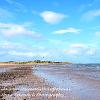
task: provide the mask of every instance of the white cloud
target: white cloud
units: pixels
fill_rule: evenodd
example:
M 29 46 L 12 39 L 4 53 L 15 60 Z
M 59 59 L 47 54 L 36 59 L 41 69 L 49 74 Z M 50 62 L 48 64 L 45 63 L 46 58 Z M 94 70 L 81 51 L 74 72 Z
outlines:
M 20 50 L 20 52 L 12 50 L 8 52 L 9 55 L 23 57 L 38 57 L 36 58 L 41 57 L 50 57 L 50 56 L 49 52 L 30 52 L 32 51 L 26 52 L 21 52 Z
M 72 49 L 67 50 L 63 51 L 66 53 L 64 54 L 69 54 L 73 55 L 74 54 L 78 54 L 78 50 Z
M 88 55 L 91 55 L 92 56 L 96 54 L 96 50 L 94 48 L 90 48 L 90 49 L 86 51 L 87 56 Z
M 95 55 L 97 51 L 96 52 L 96 48 L 92 45 L 88 44 L 84 44 L 76 43 L 74 44 L 70 44 L 69 48 L 67 49 L 69 50 L 64 50 L 65 54 L 74 55 L 81 56 L 79 57 L 84 56 L 91 56 Z
M 72 33 L 79 33 L 80 31 L 80 29 L 72 28 L 74 27 L 70 27 L 66 29 L 63 29 L 53 32 L 55 34 L 59 34 Z
M 17 43 L 15 43 L 7 41 L 0 41 L 0 51 L 1 49 L 0 54 L 1 56 L 2 54 L 6 55 L 4 54 L 17 57 L 31 57 L 35 58 L 42 57 L 50 57 L 51 56 L 48 50 L 46 53 L 47 48 L 36 46 L 38 45 L 34 46 L 30 46 L 25 44 Z
M 35 32 L 28 29 L 26 29 L 28 28 L 22 25 L 17 24 L 13 24 L 1 23 L 0 23 L 0 33 L 5 36 L 7 37 L 16 36 L 23 35 L 27 35 L 33 37 L 39 37 L 40 35 L 40 34 Z
M 9 48 L 10 49 L 16 46 L 12 45 L 12 43 L 5 41 L 7 42 L 1 42 L 0 44 L 0 48 L 4 48 L 5 49 Z
M 100 36 L 100 31 L 97 31 L 96 34 L 96 36 Z
M 77 43 L 75 44 L 71 44 L 70 47 L 72 48 L 76 48 L 83 49 L 88 47 L 84 44 Z
M 48 39 L 48 41 L 54 45 L 60 45 L 65 44 L 67 43 L 61 40 L 59 40 L 55 39 L 57 40 L 53 39 Z
M 22 49 L 27 48 L 27 46 L 23 44 L 19 43 L 14 43 L 7 41 L 0 41 L 0 48 L 6 50 L 7 49 L 11 50 L 12 49 L 21 49 L 24 48 Z
M 82 19 L 85 20 L 89 21 L 94 19 L 95 17 L 99 17 L 100 15 L 100 9 L 96 9 L 98 10 L 91 10 L 87 12 L 82 15 Z
M 22 56 L 29 57 L 33 57 L 35 54 L 32 52 L 19 52 L 13 51 L 9 51 L 8 54 L 14 56 L 19 56 L 24 57 Z
M 65 18 L 69 16 L 59 13 L 58 13 L 51 11 L 45 11 L 41 13 L 40 14 L 40 15 L 43 19 L 44 21 L 50 24 L 55 24 L 60 22 Z

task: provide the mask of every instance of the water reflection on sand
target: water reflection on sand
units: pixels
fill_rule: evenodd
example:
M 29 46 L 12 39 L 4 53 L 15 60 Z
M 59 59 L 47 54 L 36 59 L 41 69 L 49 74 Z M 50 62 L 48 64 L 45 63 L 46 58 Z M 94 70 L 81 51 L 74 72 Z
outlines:
M 100 96 L 99 97 L 100 89 L 100 72 L 99 67 L 97 68 L 94 66 L 84 65 L 80 66 L 82 65 L 59 65 L 61 66 L 57 65 L 51 65 L 47 66 L 39 66 L 36 71 L 35 74 L 40 76 L 44 78 L 52 84 L 56 86 L 57 87 L 63 88 L 69 91 L 70 93 L 71 91 L 74 95 L 78 95 L 78 97 L 82 100 L 86 99 L 87 100 L 92 100 L 96 99 L 94 100 L 99 100 Z
M 100 96 L 99 94 L 100 92 L 100 69 L 99 67 L 95 67 L 95 65 L 89 66 L 91 65 L 76 65 L 72 64 L 60 65 L 56 64 L 58 65 L 51 64 L 53 65 L 12 65 L 11 67 L 9 66 L 4 66 L 1 68 L 0 69 L 0 100 L 25 100 L 23 99 L 30 100 L 85 100 L 99 100 Z M 36 96 L 37 93 L 42 93 L 46 95 L 48 94 L 61 93 L 65 95 L 65 97 L 57 98 L 54 97 L 47 99 L 47 97 L 43 96 L 43 98 Z M 42 91 L 34 90 L 34 88 L 36 88 L 38 89 L 43 87 L 46 88 L 53 88 L 53 87 L 61 89 L 61 92 L 59 89 L 59 91 L 41 90 Z M 28 95 L 29 93 L 29 97 Z M 36 95 L 33 95 L 34 94 Z

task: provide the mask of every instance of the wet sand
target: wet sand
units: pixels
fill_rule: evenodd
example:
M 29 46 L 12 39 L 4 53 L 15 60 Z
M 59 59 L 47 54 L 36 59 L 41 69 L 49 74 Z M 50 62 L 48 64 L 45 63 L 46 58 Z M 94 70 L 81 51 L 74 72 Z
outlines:
M 97 70 L 85 68 L 72 68 L 68 66 L 70 65 L 0 65 L 0 100 L 100 100 L 100 79 L 99 74 L 100 76 L 100 70 Z

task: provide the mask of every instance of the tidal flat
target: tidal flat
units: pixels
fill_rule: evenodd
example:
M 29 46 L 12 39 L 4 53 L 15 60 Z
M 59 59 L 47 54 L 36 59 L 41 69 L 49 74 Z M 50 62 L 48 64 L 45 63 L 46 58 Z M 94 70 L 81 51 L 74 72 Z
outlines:
M 100 100 L 100 69 L 99 65 L 95 65 L 71 64 L 40 64 L 36 65 L 30 64 L 32 65 L 21 64 L 17 65 L 16 64 L 12 65 L 0 65 L 0 100 Z

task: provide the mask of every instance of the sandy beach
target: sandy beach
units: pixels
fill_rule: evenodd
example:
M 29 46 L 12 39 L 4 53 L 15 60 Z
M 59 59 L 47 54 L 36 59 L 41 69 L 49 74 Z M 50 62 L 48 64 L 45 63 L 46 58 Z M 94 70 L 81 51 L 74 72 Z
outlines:
M 74 65 L 67 64 L 63 65 L 64 64 L 58 65 L 59 64 L 46 65 L 40 64 L 42 65 L 0 65 L 0 100 L 99 100 L 100 98 L 100 94 L 99 96 L 100 90 L 100 70 L 97 70 L 93 68 L 88 68 L 80 67 L 82 68 L 70 67 Z

